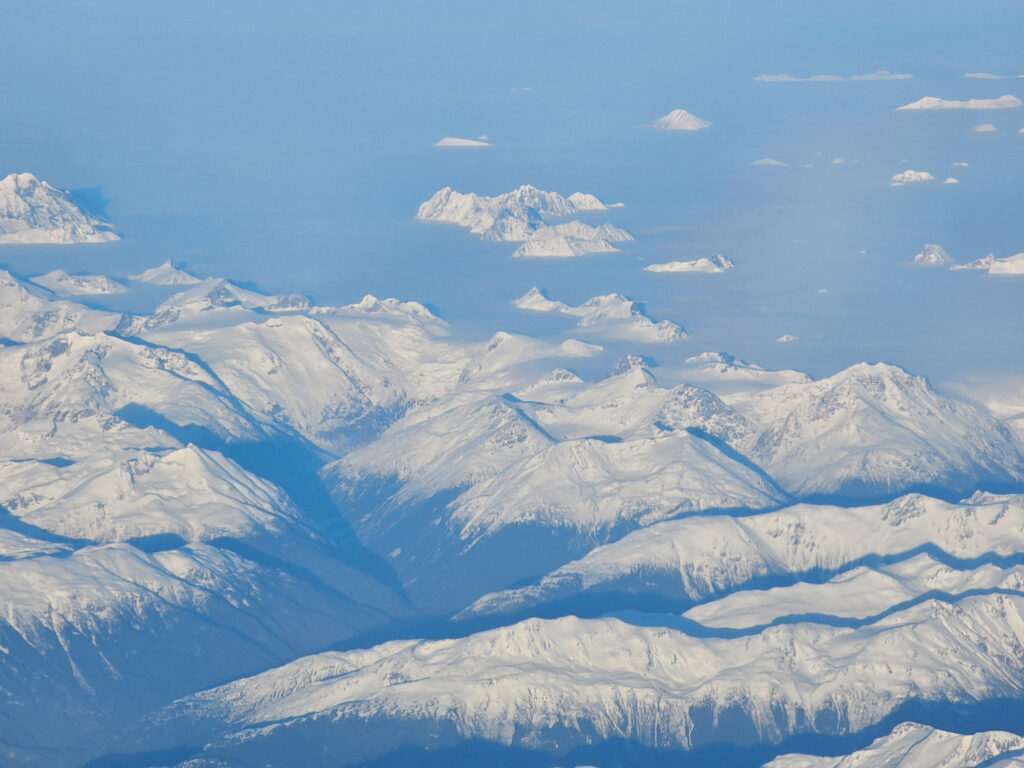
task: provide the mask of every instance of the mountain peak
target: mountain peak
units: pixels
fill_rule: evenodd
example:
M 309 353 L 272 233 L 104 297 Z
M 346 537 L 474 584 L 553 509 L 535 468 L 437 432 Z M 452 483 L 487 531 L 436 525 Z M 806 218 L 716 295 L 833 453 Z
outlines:
M 709 127 L 711 123 L 696 116 L 684 109 L 675 109 L 651 123 L 651 127 L 662 130 L 683 131 L 697 131 Z
M 186 271 L 169 259 L 159 265 L 129 277 L 132 281 L 148 283 L 156 285 L 194 285 L 201 282 L 200 278 Z

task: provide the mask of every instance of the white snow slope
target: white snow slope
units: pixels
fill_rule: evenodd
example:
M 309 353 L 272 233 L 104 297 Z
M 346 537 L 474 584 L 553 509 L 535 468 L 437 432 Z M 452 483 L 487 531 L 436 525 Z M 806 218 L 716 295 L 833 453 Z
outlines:
M 570 257 L 599 252 L 613 252 L 618 250 L 612 243 L 634 240 L 631 234 L 607 223 L 594 228 L 577 220 L 538 229 L 512 254 L 516 257 L 554 258 Z

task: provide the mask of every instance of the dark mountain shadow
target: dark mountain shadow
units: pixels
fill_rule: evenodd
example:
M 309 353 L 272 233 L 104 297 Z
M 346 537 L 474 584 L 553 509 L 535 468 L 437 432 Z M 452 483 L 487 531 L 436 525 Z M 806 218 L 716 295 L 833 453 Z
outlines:
M 732 448 L 723 440 L 712 435 L 699 427 L 688 427 L 684 430 L 695 437 L 709 443 L 725 456 L 753 471 L 770 487 L 791 503 L 795 498 L 784 489 L 762 468 L 748 457 Z
M 111 200 L 104 195 L 100 187 L 85 187 L 71 190 L 68 191 L 69 196 L 76 205 L 91 214 L 99 218 L 108 219 L 108 214 L 107 210 Z
M 43 528 L 24 521 L 12 513 L 4 506 L 0 504 L 0 529 L 6 529 L 33 539 L 52 544 L 62 544 L 73 550 L 92 544 L 92 540 L 62 536 Z M 69 556 L 71 551 L 60 553 L 54 553 L 48 556 Z M 13 559 L 0 556 L 0 562 Z
M 910 721 L 965 735 L 990 730 L 1004 730 L 1024 735 L 1024 700 L 1002 698 L 962 703 L 909 701 L 872 726 L 852 734 L 841 711 L 811 720 L 798 716 L 801 732 L 774 743 L 762 742 L 748 716 L 738 707 L 718 711 L 717 716 L 707 707 L 695 707 L 690 713 L 695 725 L 693 748 L 650 747 L 629 739 L 602 739 L 594 732 L 575 735 L 594 739 L 594 743 L 552 748 L 527 748 L 517 744 L 508 746 L 481 739 L 462 740 L 451 724 L 432 724 L 407 720 L 357 721 L 312 719 L 280 727 L 249 743 L 216 740 L 205 749 L 185 746 L 160 751 L 112 754 L 90 761 L 83 768 L 143 768 L 198 757 L 225 761 L 233 768 L 281 766 L 388 768 L 449 768 L 453 766 L 486 766 L 490 768 L 553 768 L 557 766 L 594 765 L 604 768 L 708 768 L 758 768 L 781 754 L 798 753 L 822 756 L 847 754 L 863 749 L 901 723 Z M 558 743 L 572 744 L 574 734 L 560 727 L 557 733 L 546 733 Z M 517 739 L 533 737 L 531 732 L 517 732 Z M 388 750 L 386 744 L 405 741 L 404 745 Z
M 115 415 L 138 428 L 153 427 L 165 432 L 184 444 L 193 444 L 205 450 L 217 451 L 236 462 L 247 471 L 266 479 L 283 489 L 310 525 L 325 535 L 344 562 L 382 582 L 404 597 L 404 590 L 395 572 L 385 560 L 361 545 L 345 517 L 329 494 L 319 474 L 327 456 L 321 450 L 301 438 L 280 432 L 270 432 L 264 440 L 248 442 L 229 442 L 205 427 L 197 425 L 178 425 L 159 413 L 141 404 L 131 403 L 118 410 Z

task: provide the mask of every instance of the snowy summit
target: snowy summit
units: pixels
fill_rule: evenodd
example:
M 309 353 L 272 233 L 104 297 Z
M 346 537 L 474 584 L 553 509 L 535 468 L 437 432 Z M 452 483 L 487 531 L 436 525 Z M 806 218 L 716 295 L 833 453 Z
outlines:
M 926 244 L 921 251 L 913 259 L 914 264 L 929 266 L 947 267 L 952 265 L 954 261 L 946 251 L 940 246 L 933 244 Z
M 663 130 L 682 131 L 697 131 L 708 127 L 712 124 L 708 121 L 701 119 L 684 109 L 676 109 L 656 120 L 649 125 L 654 128 Z
M 133 281 L 158 285 L 194 285 L 202 282 L 199 278 L 174 265 L 172 261 L 168 260 L 158 266 L 146 270 L 129 278 Z
M 58 189 L 28 173 L 13 173 L 0 180 L 0 244 L 67 244 L 107 242 L 119 239 L 108 224 L 84 211 L 72 201 L 68 193 Z

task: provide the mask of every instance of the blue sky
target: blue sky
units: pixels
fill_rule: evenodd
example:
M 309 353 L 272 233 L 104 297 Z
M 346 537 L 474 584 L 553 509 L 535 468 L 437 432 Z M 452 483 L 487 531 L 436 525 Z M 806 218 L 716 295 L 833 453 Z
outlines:
M 32 3 L 4 8 L 5 62 L 0 74 L 2 172 L 28 170 L 66 189 L 93 188 L 126 240 L 102 247 L 5 249 L 0 260 L 25 275 L 62 268 L 126 274 L 171 257 L 203 275 L 222 274 L 274 291 L 301 291 L 326 304 L 355 300 L 366 292 L 422 300 L 454 323 L 457 333 L 483 338 L 500 329 L 561 334 L 565 319 L 528 317 L 507 304 L 535 283 L 568 302 L 615 290 L 645 302 L 651 315 L 684 323 L 691 341 L 650 351 L 663 360 L 718 348 L 770 365 L 796 366 L 821 375 L 858 360 L 887 360 L 939 379 L 1024 370 L 1024 279 L 922 270 L 906 264 L 926 241 L 940 243 L 959 261 L 1024 251 L 1020 215 L 1024 110 L 899 114 L 893 108 L 926 95 L 959 98 L 1024 95 L 1024 61 L 1019 42 L 1024 10 L 1015 2 L 809 3 L 396 3 Z M 587 191 L 627 206 L 604 217 L 637 235 L 620 253 L 556 263 L 510 259 L 511 246 L 483 243 L 461 230 L 413 223 L 416 205 L 442 185 L 491 195 L 524 183 L 564 192 Z M 738 266 L 722 277 L 650 275 L 644 264 L 720 252 Z M 915 75 L 911 81 L 764 83 L 752 79 L 762 73 L 857 75 L 882 69 Z M 684 135 L 657 133 L 641 125 L 679 106 L 713 122 L 711 129 Z M 908 167 L 961 178 L 961 185 L 891 188 L 887 178 Z M 432 146 L 440 137 L 488 135 L 494 146 L 483 150 L 441 150 Z M 751 167 L 749 161 L 770 155 L 787 167 Z M 969 80 L 964 72 L 1009 74 L 1004 80 Z M 986 121 L 1000 128 L 993 134 L 973 134 L 968 128 Z M 781 333 L 798 335 L 799 343 L 775 344 Z

